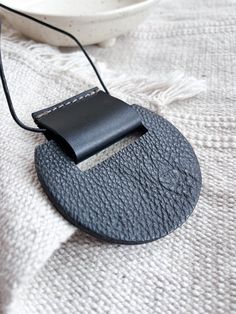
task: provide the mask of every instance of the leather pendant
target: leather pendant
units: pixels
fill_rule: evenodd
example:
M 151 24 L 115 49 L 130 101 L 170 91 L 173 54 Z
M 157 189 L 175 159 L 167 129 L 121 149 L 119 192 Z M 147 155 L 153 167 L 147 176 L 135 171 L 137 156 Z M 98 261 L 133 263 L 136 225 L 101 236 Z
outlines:
M 146 128 L 147 132 L 131 144 L 100 164 L 84 172 L 80 170 L 70 156 L 52 139 L 36 148 L 35 155 L 36 170 L 40 181 L 47 195 L 59 212 L 72 224 L 99 238 L 117 243 L 132 244 L 144 243 L 158 239 L 168 234 L 184 223 L 192 212 L 197 202 L 201 187 L 201 174 L 199 164 L 192 147 L 182 134 L 168 121 L 154 113 L 137 105 L 129 106 L 139 118 L 142 124 Z

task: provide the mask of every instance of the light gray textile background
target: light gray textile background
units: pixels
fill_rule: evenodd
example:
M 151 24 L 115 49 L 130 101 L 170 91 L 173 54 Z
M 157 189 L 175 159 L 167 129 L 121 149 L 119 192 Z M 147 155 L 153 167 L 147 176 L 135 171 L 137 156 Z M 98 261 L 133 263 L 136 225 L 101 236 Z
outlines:
M 8 113 L 3 93 L 0 92 L 1 105 L 0 122 L 0 313 L 20 314 L 119 313 L 196 314 L 200 313 L 225 314 L 236 312 L 236 215 L 235 201 L 236 179 L 236 1 L 232 0 L 163 0 L 155 9 L 151 17 L 135 31 L 120 38 L 115 46 L 109 49 L 102 49 L 95 46 L 88 49 L 96 59 L 113 94 L 155 110 L 174 123 L 191 142 L 200 161 L 203 178 L 203 188 L 197 208 L 184 226 L 165 238 L 149 244 L 137 246 L 126 246 L 103 243 L 77 230 L 62 219 L 45 196 L 35 174 L 33 158 L 34 147 L 45 140 L 42 136 L 25 132 L 16 126 Z M 24 39 L 10 29 L 5 29 L 3 44 L 4 62 L 11 92 L 19 115 L 28 124 L 32 123 L 30 116 L 31 112 L 73 95 L 97 83 L 80 52 L 61 53 L 56 49 Z M 207 91 L 198 94 L 203 79 L 206 83 Z

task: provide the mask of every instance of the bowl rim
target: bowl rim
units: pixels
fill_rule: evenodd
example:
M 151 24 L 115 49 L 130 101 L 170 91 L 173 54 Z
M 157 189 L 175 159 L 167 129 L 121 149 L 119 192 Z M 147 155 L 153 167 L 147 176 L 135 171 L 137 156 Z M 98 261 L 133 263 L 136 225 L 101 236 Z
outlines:
M 112 19 L 116 17 L 120 17 L 125 15 L 129 15 L 130 13 L 135 14 L 133 13 L 139 12 L 143 9 L 148 8 L 155 3 L 159 2 L 161 0 L 141 0 L 141 2 L 134 3 L 121 8 L 92 14 L 79 14 L 81 15 L 72 12 L 72 14 L 58 14 L 39 12 L 32 10 L 27 10 L 27 8 L 23 9 L 19 6 L 19 3 L 13 4 L 10 5 L 8 0 L 2 0 L 1 3 L 11 7 L 12 8 L 27 14 L 32 15 L 36 17 L 40 17 L 40 16 L 52 18 L 77 18 L 81 20 L 93 20 L 94 22 L 97 20 L 103 20 Z M 8 13 L 9 12 L 3 9 L 1 10 L 3 10 Z

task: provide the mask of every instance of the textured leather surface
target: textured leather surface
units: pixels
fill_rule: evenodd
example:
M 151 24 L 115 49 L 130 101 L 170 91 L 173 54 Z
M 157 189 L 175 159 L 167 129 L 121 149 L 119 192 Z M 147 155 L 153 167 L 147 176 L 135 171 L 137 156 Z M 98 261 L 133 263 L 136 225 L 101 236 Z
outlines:
M 39 127 L 47 130 L 46 135 L 48 139 L 54 139 L 73 160 L 77 163 L 91 156 L 121 139 L 130 133 L 142 127 L 141 121 L 136 111 L 130 106 L 121 100 L 111 96 L 102 91 L 99 91 L 98 88 L 93 88 L 51 107 L 39 111 L 32 114 L 34 120 Z
M 163 237 L 184 223 L 192 212 L 197 202 L 201 186 L 201 174 L 197 159 L 191 146 L 183 136 L 171 123 L 159 116 L 141 107 L 135 105 L 131 106 L 138 112 L 144 125 L 148 131 L 136 141 L 95 167 L 84 172 L 80 171 L 73 161 L 65 155 L 54 141 L 50 141 L 36 148 L 35 157 L 36 171 L 45 191 L 57 209 L 68 221 L 95 236 L 110 241 L 129 244 L 143 243 Z

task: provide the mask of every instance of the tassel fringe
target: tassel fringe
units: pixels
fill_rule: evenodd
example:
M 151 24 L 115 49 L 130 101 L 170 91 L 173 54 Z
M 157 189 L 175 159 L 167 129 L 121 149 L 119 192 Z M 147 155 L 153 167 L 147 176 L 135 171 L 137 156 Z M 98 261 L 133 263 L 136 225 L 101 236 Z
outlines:
M 206 90 L 206 81 L 187 76 L 186 74 L 181 71 L 175 71 L 164 76 L 164 78 L 157 77 L 149 80 L 145 77 L 128 77 L 124 74 L 118 75 L 106 67 L 106 64 L 99 62 L 92 58 L 100 70 L 106 82 L 108 82 L 108 87 L 114 95 L 121 98 L 130 103 L 138 103 L 150 109 L 162 114 L 166 107 L 172 103 L 179 100 L 185 100 L 193 97 Z M 46 44 L 37 43 L 22 36 L 16 31 L 12 29 L 4 28 L 4 33 L 8 32 L 6 37 L 3 34 L 4 42 L 8 42 L 23 46 L 27 50 L 35 53 L 37 58 L 49 63 L 52 66 L 63 72 L 68 72 L 78 78 L 78 74 L 88 82 L 95 82 L 94 75 L 88 62 L 81 51 L 66 53 L 61 52 L 59 48 L 50 46 Z

